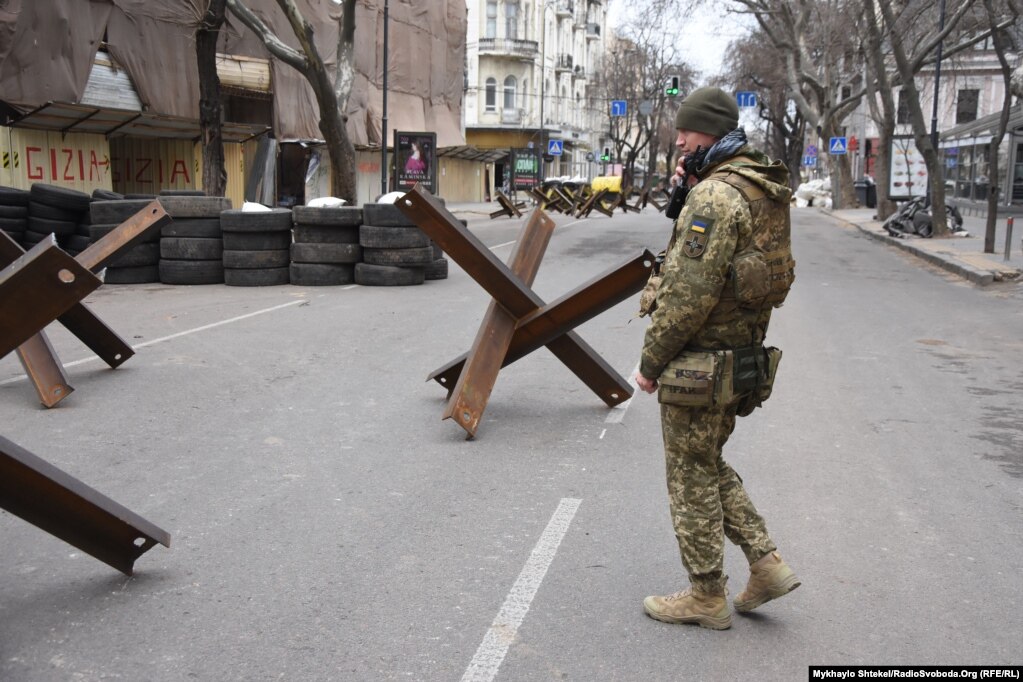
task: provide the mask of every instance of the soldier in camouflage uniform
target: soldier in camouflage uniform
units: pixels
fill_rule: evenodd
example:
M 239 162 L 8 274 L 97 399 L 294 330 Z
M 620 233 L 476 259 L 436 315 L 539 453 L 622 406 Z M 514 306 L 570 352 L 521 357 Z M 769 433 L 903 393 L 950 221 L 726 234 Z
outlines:
M 692 187 L 674 230 L 660 275 L 636 381 L 643 391 L 659 394 L 671 515 L 683 562 L 692 587 L 672 595 L 646 597 L 643 609 L 653 618 L 672 623 L 695 623 L 715 630 L 731 627 L 723 569 L 724 537 L 741 547 L 752 569 L 748 587 L 733 601 L 738 612 L 748 611 L 795 589 L 801 583 L 778 553 L 738 474 L 722 459 L 722 449 L 735 425 L 737 413 L 747 415 L 766 395 L 753 393 L 731 395 L 731 377 L 721 370 L 731 365 L 687 365 L 691 357 L 722 359 L 745 348 L 761 353 L 772 308 L 781 304 L 795 275 L 789 240 L 789 202 L 791 195 L 786 167 L 747 146 L 734 99 L 717 88 L 701 88 L 688 95 L 676 115 L 677 145 L 682 156 L 677 174 Z M 682 395 L 684 404 L 669 401 L 668 387 Z M 682 388 L 665 385 L 677 378 Z

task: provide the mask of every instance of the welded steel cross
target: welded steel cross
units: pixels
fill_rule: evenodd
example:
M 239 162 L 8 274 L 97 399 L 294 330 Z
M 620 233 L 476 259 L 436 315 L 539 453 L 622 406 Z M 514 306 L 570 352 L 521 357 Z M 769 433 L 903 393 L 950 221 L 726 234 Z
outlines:
M 467 433 L 469 438 L 474 437 L 500 369 L 545 345 L 611 408 L 631 397 L 633 388 L 572 330 L 579 325 L 641 290 L 647 280 L 655 258 L 648 250 L 582 285 L 552 303 L 546 303 L 530 289 L 555 226 L 553 220 L 540 209 L 534 209 L 526 221 L 508 265 L 503 263 L 431 195 L 418 185 L 396 201 L 399 208 L 491 295 L 493 299 L 470 351 L 434 371 L 429 377 L 449 389 L 449 401 L 442 418 L 453 418 Z
M 51 234 L 27 252 L 4 232 L 0 231 L 0 359 L 15 350 L 45 407 L 53 407 L 73 391 L 43 329 L 53 321 L 58 321 L 114 369 L 135 354 L 131 347 L 80 302 L 103 283 L 97 273 L 121 254 L 171 219 L 159 202 L 155 200 L 73 258 L 58 247 Z

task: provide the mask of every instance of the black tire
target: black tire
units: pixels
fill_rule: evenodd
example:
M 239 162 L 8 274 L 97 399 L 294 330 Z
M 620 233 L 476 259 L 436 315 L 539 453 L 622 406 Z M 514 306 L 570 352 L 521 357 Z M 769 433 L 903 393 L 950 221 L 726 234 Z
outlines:
M 92 223 L 105 224 L 119 224 L 129 219 L 149 204 L 153 200 L 137 199 L 123 199 L 119 200 L 107 200 L 93 201 L 89 207 L 90 218 Z
M 30 217 L 37 217 L 52 220 L 71 222 L 79 223 L 84 211 L 58 207 L 45 204 L 32 200 L 29 204 L 28 211 Z
M 132 247 L 118 256 L 109 266 L 117 268 L 149 266 L 157 266 L 160 259 L 160 246 L 156 243 L 142 243 Z
M 425 282 L 425 272 L 423 268 L 407 268 L 365 263 L 358 263 L 355 267 L 355 282 L 360 285 L 371 286 L 399 286 L 420 285 Z
M 0 204 L 0 219 L 26 219 L 29 213 L 27 206 L 11 205 L 6 205 Z
M 364 224 L 360 228 L 360 235 L 359 242 L 362 246 L 370 248 L 397 249 L 426 247 L 430 245 L 430 239 L 419 228 L 403 227 L 390 227 Z
M 363 250 L 363 261 L 370 264 L 388 266 L 415 267 L 422 268 L 434 262 L 433 250 L 431 246 L 403 249 L 373 249 L 367 248 Z
M 116 224 L 93 224 L 88 226 L 88 231 L 91 242 L 95 242 L 116 228 L 120 226 L 120 222 Z M 145 234 L 140 243 L 158 243 L 161 237 L 160 230 L 151 228 Z
M 224 269 L 221 260 L 179 260 L 161 259 L 159 263 L 159 281 L 169 284 L 182 284 L 186 285 L 199 284 L 213 284 L 224 283 Z
M 58 236 L 65 236 L 75 234 L 77 226 L 77 221 L 71 221 L 55 220 L 44 218 L 29 216 L 27 229 L 42 234 L 54 234 Z
M 222 212 L 231 209 L 231 200 L 225 197 L 189 196 L 163 196 L 158 199 L 169 215 L 174 218 L 218 218 Z
M 294 223 L 308 225 L 356 226 L 362 224 L 364 215 L 363 209 L 345 206 L 339 207 L 321 207 L 295 206 L 292 210 Z
M 223 243 L 222 239 L 188 238 L 182 237 L 178 238 L 161 238 L 160 243 L 160 257 L 163 259 L 188 261 L 189 260 L 203 261 L 208 260 L 221 260 L 223 253 Z
M 62 246 L 64 246 L 69 253 L 76 255 L 88 248 L 92 241 L 88 235 L 75 234 L 66 237 Z M 153 264 L 157 263 L 156 262 L 155 258 L 152 263 Z M 156 245 L 147 245 L 151 247 Z
M 284 250 L 290 249 L 292 241 L 290 232 L 247 233 L 225 232 L 223 236 L 224 249 L 233 251 Z
M 290 284 L 300 286 L 334 286 L 355 283 L 355 268 L 359 265 L 340 264 L 291 263 L 290 268 Z
M 220 218 L 185 218 L 172 221 L 161 228 L 160 233 L 162 237 L 221 238 L 223 234 Z
M 304 243 L 358 244 L 360 239 L 360 226 L 340 226 L 295 224 L 293 230 L 295 242 Z
M 277 250 L 225 250 L 223 252 L 223 262 L 226 269 L 251 269 L 286 268 L 290 263 L 290 253 L 289 249 Z
M 23 206 L 27 207 L 30 200 L 30 193 L 26 190 L 4 186 L 0 186 L 0 204 L 8 206 Z
M 153 200 L 157 198 L 155 194 L 133 193 L 129 193 L 124 195 L 124 200 L 145 200 L 148 202 Z
M 0 228 L 0 232 L 10 237 L 16 244 L 20 245 L 24 245 L 24 231 L 10 231 Z
M 316 263 L 337 264 L 356 263 L 362 260 L 362 247 L 355 244 L 321 244 L 299 243 L 291 244 L 291 258 L 294 263 Z
M 236 268 L 224 268 L 224 284 L 231 286 L 274 286 L 288 284 L 290 280 L 290 271 L 289 266 L 282 267 L 254 269 Z
M 160 269 L 156 264 L 132 267 L 111 267 L 107 268 L 104 278 L 104 284 L 126 284 L 155 283 L 160 282 Z
M 31 230 L 26 230 L 22 235 L 20 242 L 24 247 L 27 250 L 41 241 L 49 237 L 49 233 L 45 234 L 36 232 Z
M 159 195 L 162 197 L 165 196 L 206 196 L 204 190 L 188 189 L 165 189 L 160 191 Z
M 435 259 L 439 259 L 444 257 L 444 253 L 442 249 L 435 241 L 432 245 L 434 257 Z
M 119 200 L 124 199 L 124 195 L 113 191 L 102 189 L 94 189 L 91 195 L 92 201 L 107 200 Z
M 8 218 L 0 217 L 0 228 L 6 231 L 23 232 L 28 228 L 28 222 L 27 218 Z
M 448 260 L 444 258 L 440 258 L 435 260 L 425 268 L 425 280 L 435 280 L 446 279 L 448 276 Z
M 363 223 L 372 225 L 390 227 L 411 226 L 415 226 L 415 222 L 405 215 L 395 204 L 379 203 L 368 203 L 363 206 Z
M 220 215 L 221 226 L 224 232 L 260 232 L 289 231 L 292 226 L 292 210 L 285 208 L 274 208 L 267 212 L 249 212 L 233 209 L 223 211 Z
M 83 211 L 87 210 L 92 199 L 90 195 L 76 190 L 59 186 L 40 183 L 34 183 L 29 191 L 31 200 L 40 203 L 55 207 L 78 211 Z

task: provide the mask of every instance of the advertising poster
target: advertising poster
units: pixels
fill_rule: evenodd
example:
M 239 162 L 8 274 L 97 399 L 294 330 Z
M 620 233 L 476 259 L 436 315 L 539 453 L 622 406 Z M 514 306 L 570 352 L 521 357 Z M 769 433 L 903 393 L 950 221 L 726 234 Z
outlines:
M 408 191 L 419 182 L 430 194 L 436 194 L 436 134 L 424 132 L 394 132 L 395 171 L 396 175 L 395 191 Z
M 521 189 L 526 190 L 539 186 L 540 170 L 540 157 L 537 150 L 528 148 L 512 149 L 512 189 L 517 190 Z
M 923 155 L 919 152 L 912 135 L 893 136 L 892 142 L 889 196 L 892 200 L 901 201 L 926 195 L 928 184 L 928 174 Z

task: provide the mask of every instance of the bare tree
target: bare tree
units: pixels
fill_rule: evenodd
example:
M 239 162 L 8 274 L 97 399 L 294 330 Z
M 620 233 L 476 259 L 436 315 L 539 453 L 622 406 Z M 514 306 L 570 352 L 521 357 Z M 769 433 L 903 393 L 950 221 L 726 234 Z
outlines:
M 355 151 L 346 129 L 347 105 L 355 78 L 354 61 L 355 0 L 341 0 L 342 11 L 339 20 L 335 70 L 331 75 L 315 44 L 312 25 L 305 19 L 294 0 L 276 0 L 299 42 L 300 49 L 292 48 L 273 32 L 271 28 L 240 0 L 226 0 L 228 9 L 247 27 L 259 37 L 272 55 L 301 73 L 309 83 L 315 95 L 319 108 L 319 128 L 324 137 L 332 167 L 331 184 L 333 195 L 352 203 L 356 201 L 356 174 Z
M 1009 114 L 1013 94 L 1012 89 L 1013 70 L 1008 60 L 1010 51 L 1018 51 L 1019 45 L 1016 40 L 1017 34 L 999 26 L 999 20 L 1004 17 L 1010 17 L 1014 26 L 1018 26 L 1021 12 L 1021 0 L 983 0 L 987 22 L 992 34 L 993 43 L 1003 77 L 1004 87 L 1003 105 L 997 128 L 989 144 L 989 162 L 988 176 L 990 180 L 987 202 L 987 215 L 984 246 L 984 253 L 993 253 L 995 249 L 995 236 L 1000 184 L 999 149 L 1007 131 Z M 1016 71 L 1023 67 L 1022 61 Z
M 216 57 L 218 38 L 226 17 L 226 0 L 203 0 L 206 6 L 197 8 L 202 14 L 196 33 L 196 48 L 199 82 L 199 112 L 203 161 L 202 189 L 208 196 L 222 196 L 226 193 L 227 178 L 222 130 L 223 111 L 220 82 L 217 72 Z

